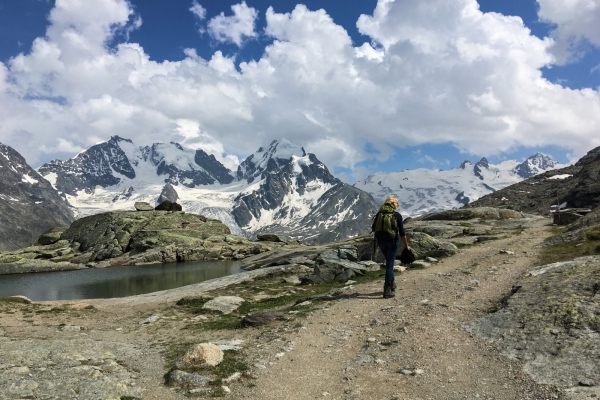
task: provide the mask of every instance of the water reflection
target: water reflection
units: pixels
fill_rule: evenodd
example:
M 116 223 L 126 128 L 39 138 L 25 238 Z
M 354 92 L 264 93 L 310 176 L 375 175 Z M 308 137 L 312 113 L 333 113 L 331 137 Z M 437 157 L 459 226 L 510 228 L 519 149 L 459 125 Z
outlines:
M 216 261 L 214 262 L 197 262 L 144 266 L 133 266 L 71 271 L 29 274 L 7 275 L 0 275 L 0 298 L 15 295 L 23 295 L 35 301 L 122 297 L 153 292 L 175 288 L 241 272 L 238 263 L 231 261 Z

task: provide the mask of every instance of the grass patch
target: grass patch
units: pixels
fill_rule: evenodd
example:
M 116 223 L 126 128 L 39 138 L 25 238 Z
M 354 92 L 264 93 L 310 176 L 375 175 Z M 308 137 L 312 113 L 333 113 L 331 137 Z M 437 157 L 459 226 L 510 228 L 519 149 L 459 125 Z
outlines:
M 600 254 L 600 224 L 594 226 L 584 234 L 576 241 L 567 242 L 545 247 L 541 249 L 538 260 L 540 265 L 550 264 L 551 263 L 571 260 L 577 257 Z M 552 235 L 545 241 L 549 241 L 565 231 L 566 227 L 562 226 L 554 226 L 550 228 Z
M 214 367 L 193 367 L 187 372 L 197 373 L 201 375 L 211 375 L 216 377 L 212 382 L 213 385 L 222 385 L 222 380 L 228 378 L 236 372 L 239 372 L 243 374 L 250 368 L 244 359 L 244 355 L 242 351 L 230 350 L 224 350 L 223 361 L 218 365 Z
M 185 354 L 195 343 L 193 342 L 185 342 L 181 343 L 173 343 L 168 347 L 161 352 L 164 357 L 168 368 L 174 366 L 175 362 Z
M 45 310 L 36 310 L 35 313 L 38 314 L 56 314 L 65 313 L 69 311 L 68 309 L 61 307 L 53 307 L 53 308 Z
M 242 328 L 242 323 L 241 318 L 235 315 L 224 315 L 219 318 L 215 320 L 205 322 L 198 326 L 199 328 L 207 330 L 225 330 L 238 329 Z
M 212 295 L 226 295 L 239 294 L 241 288 L 257 291 L 267 291 L 273 294 L 287 292 L 285 295 L 256 302 L 247 301 L 243 303 L 237 311 L 228 315 L 222 315 L 199 324 L 185 326 L 189 329 L 214 330 L 223 330 L 238 329 L 242 327 L 241 319 L 242 315 L 262 313 L 272 311 L 299 311 L 293 316 L 298 317 L 304 317 L 312 310 L 312 306 L 300 307 L 295 305 L 308 300 L 326 294 L 332 290 L 346 286 L 339 282 L 298 287 L 290 287 L 289 283 L 283 282 L 280 277 L 262 280 L 253 287 L 250 287 L 246 284 L 221 290 Z M 194 314 L 216 315 L 201 308 L 208 300 L 204 298 L 183 298 L 176 302 L 176 306 L 181 310 Z M 352 278 L 358 283 L 363 283 L 381 279 L 384 275 L 379 271 L 366 272 L 364 276 L 356 276 Z
M 596 233 L 592 232 L 591 234 L 586 234 L 579 242 L 568 242 L 542 248 L 539 254 L 538 260 L 540 265 L 550 264 L 551 263 L 571 260 L 577 257 L 600 254 L 600 236 L 596 239 Z

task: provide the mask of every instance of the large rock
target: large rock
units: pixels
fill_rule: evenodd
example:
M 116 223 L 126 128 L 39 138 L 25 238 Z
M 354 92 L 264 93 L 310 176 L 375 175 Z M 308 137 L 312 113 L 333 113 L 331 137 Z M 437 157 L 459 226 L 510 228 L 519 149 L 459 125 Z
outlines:
M 450 256 L 458 252 L 458 248 L 454 244 L 447 242 L 438 240 L 422 232 L 413 232 L 408 239 L 410 247 L 418 260 L 427 257 L 439 257 Z M 398 253 L 398 258 L 400 255 L 400 250 Z
M 49 245 L 34 246 L 11 252 L 0 252 L 0 274 L 77 269 L 88 267 L 98 267 L 207 260 L 242 259 L 253 254 L 257 244 L 245 238 L 230 234 L 229 228 L 217 220 L 208 219 L 204 216 L 180 212 L 154 211 L 141 212 L 125 211 L 93 215 L 76 221 L 61 234 L 61 239 Z M 259 252 L 265 252 L 284 245 L 284 243 L 270 243 L 261 245 Z
M 38 239 L 37 238 L 36 244 L 43 245 L 49 245 L 54 243 L 60 240 L 61 234 L 69 228 L 67 227 L 56 227 L 48 230 L 42 233 Z
M 167 379 L 167 384 L 176 384 L 184 387 L 190 389 L 204 387 L 210 382 L 210 378 L 205 376 L 193 373 L 188 373 L 184 371 L 178 370 L 173 370 L 168 374 Z
M 177 192 L 171 183 L 167 183 L 163 188 L 161 193 L 158 199 L 157 198 L 157 203 L 160 204 L 164 202 L 164 201 L 168 201 L 172 203 L 176 203 L 178 199 L 178 195 Z
M 216 311 L 225 314 L 229 314 L 234 311 L 237 310 L 244 301 L 244 299 L 240 297 L 234 296 L 220 296 L 211 300 L 204 304 L 202 308 L 206 310 Z
M 284 243 L 297 242 L 284 235 L 280 234 L 272 233 L 259 233 L 256 238 L 260 241 L 280 242 Z
M 182 207 L 180 204 L 167 200 L 165 200 L 159 204 L 155 209 L 157 211 L 182 211 Z
M 137 211 L 153 211 L 154 209 L 150 203 L 146 202 L 135 202 L 134 206 Z
M 315 266 L 314 273 L 301 278 L 301 282 L 304 284 L 318 284 L 334 282 L 335 281 L 344 283 L 356 274 L 354 271 L 339 264 L 331 263 L 326 263 Z
M 285 315 L 279 312 L 266 312 L 268 313 L 253 314 L 245 316 L 242 320 L 242 325 L 245 327 L 254 327 L 258 326 L 265 325 L 279 318 L 283 318 Z
M 212 343 L 200 343 L 189 349 L 183 357 L 177 362 L 177 366 L 183 369 L 192 367 L 213 366 L 219 365 L 223 360 L 223 351 L 216 345 Z
M 467 330 L 496 344 L 504 354 L 513 359 L 520 360 L 524 365 L 524 371 L 540 384 L 549 384 L 567 387 L 575 386 L 582 382 L 600 385 L 600 365 L 598 361 L 600 354 L 600 295 L 599 297 L 600 256 L 587 256 L 568 261 L 538 267 L 530 271 L 529 276 L 513 287 L 512 295 L 502 300 L 505 306 L 496 312 L 469 322 L 464 325 Z
M 490 207 L 479 207 L 477 208 L 464 208 L 456 210 L 449 210 L 428 214 L 415 219 L 418 220 L 426 221 L 443 220 L 470 220 L 474 219 L 491 220 L 497 220 L 521 218 L 523 213 L 512 210 L 502 209 Z

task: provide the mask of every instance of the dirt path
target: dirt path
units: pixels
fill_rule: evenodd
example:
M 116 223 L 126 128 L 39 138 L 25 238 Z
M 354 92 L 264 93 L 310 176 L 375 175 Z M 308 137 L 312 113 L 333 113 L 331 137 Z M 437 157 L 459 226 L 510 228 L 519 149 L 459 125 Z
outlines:
M 204 324 L 200 318 L 177 308 L 171 298 L 162 302 L 86 301 L 70 302 L 70 312 L 52 311 L 66 302 L 46 303 L 44 313 L 25 308 L 15 312 L 0 313 L 0 338 L 44 340 L 89 340 L 98 343 L 119 343 L 129 346 L 127 354 L 117 354 L 117 361 L 127 369 L 127 378 L 143 389 L 143 399 L 184 399 L 190 396 L 187 392 L 164 386 L 165 352 L 175 344 L 187 345 L 223 339 L 242 339 L 244 357 L 250 368 L 247 372 L 251 377 L 226 384 L 232 393 L 225 396 L 236 399 L 344 399 L 552 399 L 565 397 L 553 388 L 537 384 L 521 371 L 521 364 L 502 356 L 492 344 L 470 334 L 461 325 L 470 320 L 486 315 L 537 260 L 536 245 L 549 235 L 548 221 L 541 220 L 535 227 L 511 238 L 487 242 L 469 248 L 426 269 L 408 271 L 397 276 L 398 288 L 394 299 L 382 299 L 382 280 L 346 288 L 343 299 L 314 303 L 315 309 L 306 317 L 277 322 L 264 327 L 232 330 L 209 330 L 197 328 Z M 140 325 L 139 321 L 153 314 L 161 315 L 161 319 L 152 325 Z M 232 292 L 244 296 L 247 289 L 231 287 Z M 81 326 L 81 331 L 66 331 L 65 326 Z M 501 250 L 507 250 L 513 254 L 501 254 Z
M 398 276 L 398 289 L 395 299 L 385 300 L 381 298 L 382 283 L 365 284 L 349 290 L 348 298 L 329 303 L 306 320 L 305 328 L 295 335 L 288 335 L 287 340 L 293 342 L 293 350 L 264 356 L 267 368 L 257 370 L 258 378 L 253 389 L 236 392 L 236 397 L 248 399 L 473 399 L 553 399 L 561 396 L 551 388 L 537 385 L 521 372 L 520 364 L 504 357 L 489 343 L 470 334 L 461 327 L 462 323 L 484 315 L 503 296 L 509 293 L 511 288 L 536 260 L 536 245 L 548 234 L 543 222 L 515 238 L 494 241 L 472 247 L 427 269 L 406 272 Z M 515 254 L 500 254 L 500 250 L 509 250 Z

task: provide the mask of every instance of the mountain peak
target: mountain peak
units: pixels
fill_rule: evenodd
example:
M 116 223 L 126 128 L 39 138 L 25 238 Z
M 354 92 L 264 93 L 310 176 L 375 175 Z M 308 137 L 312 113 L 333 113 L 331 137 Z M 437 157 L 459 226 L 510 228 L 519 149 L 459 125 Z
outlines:
M 111 142 L 116 144 L 120 142 L 127 142 L 131 144 L 133 144 L 132 140 L 124 138 L 121 137 L 117 135 L 112 135 L 114 136 L 111 136 L 108 142 Z
M 557 166 L 558 162 L 548 156 L 538 152 L 527 159 L 522 163 L 518 165 L 514 168 L 515 173 L 521 177 L 526 179 L 538 174 L 546 170 L 551 169 Z
M 476 166 L 484 167 L 485 168 L 489 168 L 489 164 L 488 160 L 484 157 L 483 156 L 476 164 Z
M 472 163 L 468 160 L 466 160 L 462 162 L 460 166 L 461 169 L 466 169 L 466 167 L 472 165 Z
M 284 138 L 280 140 L 273 140 L 270 144 L 268 150 L 261 147 L 253 154 L 248 157 L 239 165 L 237 174 L 239 180 L 246 179 L 250 183 L 258 176 L 260 176 L 267 172 L 272 172 L 279 169 L 283 165 L 288 164 L 293 157 L 304 157 L 307 155 L 303 147 L 301 147 Z
M 266 152 L 270 153 L 270 158 L 290 159 L 294 156 L 303 157 L 307 155 L 303 147 L 301 147 L 290 141 L 284 138 L 280 140 L 273 140 L 270 144 L 269 150 Z

